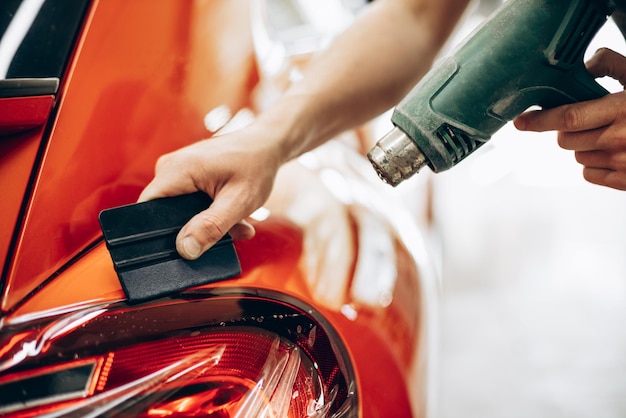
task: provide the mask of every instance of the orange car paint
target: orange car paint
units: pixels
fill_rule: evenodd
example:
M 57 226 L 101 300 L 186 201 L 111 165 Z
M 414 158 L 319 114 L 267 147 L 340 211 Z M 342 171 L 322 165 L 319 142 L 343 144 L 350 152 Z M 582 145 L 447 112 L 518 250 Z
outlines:
M 257 79 L 248 19 L 244 16 L 248 0 L 202 1 L 159 0 L 159 7 L 150 7 L 154 0 L 101 0 L 93 3 L 77 52 L 81 58 L 71 65 L 58 97 L 58 114 L 42 156 L 42 161 L 7 273 L 2 305 L 6 324 L 65 310 L 72 311 L 88 305 L 121 300 L 124 296 L 101 236 L 96 216 L 102 209 L 133 202 L 152 176 L 155 160 L 164 153 L 209 135 L 202 123 L 203 115 L 223 104 L 234 110 L 247 106 Z M 395 274 L 392 291 L 373 302 L 358 297 L 353 276 L 363 251 L 358 204 L 347 205 L 328 195 L 319 205 L 334 212 L 331 220 L 312 215 L 295 221 L 290 218 L 304 194 L 320 194 L 320 180 L 305 168 L 290 166 L 277 178 L 278 189 L 268 204 L 271 214 L 267 220 L 256 222 L 257 234 L 253 240 L 235 242 L 242 266 L 240 277 L 211 285 L 215 287 L 245 287 L 277 290 L 305 301 L 326 317 L 347 344 L 358 378 L 360 413 L 363 417 L 391 417 L 422 416 L 425 410 L 425 341 L 422 278 L 414 259 L 392 228 L 386 230 L 392 245 Z M 35 139 L 15 165 L 29 173 L 40 139 Z M 345 265 L 334 264 L 336 259 L 349 260 Z M 2 223 L 2 234 L 10 228 Z
M 245 1 L 211 2 L 183 2 L 176 0 L 162 0 L 168 4 L 151 8 L 151 0 L 109 0 L 95 2 L 89 12 L 99 14 L 98 20 L 88 19 L 79 48 L 81 59 L 69 69 L 67 88 L 62 86 L 58 117 L 53 127 L 26 215 L 28 220 L 20 232 L 8 274 L 1 309 L 7 311 L 100 236 L 97 215 L 101 209 L 133 202 L 152 175 L 157 156 L 209 135 L 202 123 L 204 115 L 216 106 L 226 104 L 235 109 L 244 105 L 255 76 L 248 21 L 237 17 L 246 8 Z M 198 55 L 221 59 L 207 64 L 208 58 L 196 59 Z M 212 36 L 199 36 L 196 31 L 203 33 L 210 29 Z M 112 146 L 113 141 L 123 141 L 124 147 Z M 205 40 L 205 45 L 195 45 L 196 40 Z M 204 88 L 199 88 L 201 78 L 206 81 Z
M 0 266 L 4 266 L 15 225 L 17 221 L 20 208 L 43 135 L 45 124 L 51 112 L 54 96 L 38 96 L 31 97 L 4 98 L 0 99 L 0 135 L 4 135 L 0 141 L 0 189 L 3 195 L 0 201 L 0 260 Z

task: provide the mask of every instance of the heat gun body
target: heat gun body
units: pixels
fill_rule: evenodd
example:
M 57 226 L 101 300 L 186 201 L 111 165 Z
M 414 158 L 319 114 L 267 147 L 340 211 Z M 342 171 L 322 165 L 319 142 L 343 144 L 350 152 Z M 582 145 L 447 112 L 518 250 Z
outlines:
M 440 172 L 451 168 L 477 149 L 505 124 L 531 106 L 538 105 L 545 108 L 598 98 L 608 93 L 586 70 L 583 60 L 584 54 L 593 37 L 606 21 L 612 10 L 612 5 L 603 0 L 508 0 L 461 44 L 452 55 L 444 59 L 427 74 L 398 105 L 392 114 L 393 130 L 379 141 L 368 156 L 382 179 L 395 186 L 427 165 L 435 172 Z

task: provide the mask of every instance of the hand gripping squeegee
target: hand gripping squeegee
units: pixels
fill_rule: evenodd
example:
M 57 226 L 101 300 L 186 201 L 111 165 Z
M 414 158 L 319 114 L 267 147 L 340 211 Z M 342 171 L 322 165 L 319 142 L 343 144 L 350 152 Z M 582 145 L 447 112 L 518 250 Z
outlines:
M 99 215 L 99 221 L 120 282 L 129 302 L 138 302 L 165 296 L 195 286 L 214 282 L 236 276 L 242 272 L 231 236 L 227 234 L 211 248 L 196 260 L 190 261 L 182 258 L 176 251 L 175 238 L 182 227 L 191 217 L 210 206 L 212 199 L 205 193 L 197 192 L 192 194 L 163 198 L 104 210 Z

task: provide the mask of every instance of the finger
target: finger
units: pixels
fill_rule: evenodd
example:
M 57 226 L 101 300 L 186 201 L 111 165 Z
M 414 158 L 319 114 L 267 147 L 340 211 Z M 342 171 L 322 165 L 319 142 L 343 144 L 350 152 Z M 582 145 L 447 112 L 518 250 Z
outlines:
M 611 157 L 609 153 L 602 151 L 576 151 L 575 154 L 575 158 L 577 162 L 586 167 L 591 168 L 610 168 Z
M 163 188 L 159 186 L 155 180 L 154 180 L 148 184 L 141 193 L 136 202 L 143 202 L 166 196 L 163 192 Z
M 621 172 L 607 169 L 591 168 L 585 167 L 583 170 L 583 177 L 590 183 L 626 191 L 626 172 Z
M 608 76 L 618 81 L 623 85 L 626 85 L 626 57 L 614 51 L 607 48 L 600 48 L 586 64 L 587 71 L 595 77 L 601 77 Z
M 626 124 L 622 125 L 625 122 L 619 122 L 612 125 L 598 129 L 576 132 L 568 132 L 558 131 L 557 138 L 559 146 L 566 150 L 581 151 L 589 151 L 598 150 L 611 152 L 615 156 L 621 156 L 626 149 Z
M 600 149 L 599 144 L 602 133 L 597 130 L 589 130 L 591 131 L 573 132 L 558 132 L 557 139 L 558 145 L 565 150 L 580 151 L 591 151 Z
M 177 183 L 171 183 L 172 178 L 168 178 L 168 181 L 164 182 L 162 176 L 150 182 L 139 195 L 137 202 L 142 202 L 158 198 L 175 196 L 197 192 L 199 189 L 190 181 L 180 181 Z
M 155 176 L 139 195 L 138 202 L 142 202 L 162 197 L 174 196 L 196 192 L 200 190 L 196 185 L 193 177 L 190 173 L 190 167 L 194 165 L 194 160 L 190 160 L 184 148 L 175 153 L 162 155 L 157 161 L 155 165 Z
M 235 193 L 230 193 L 226 191 L 217 195 L 214 201 L 210 207 L 191 218 L 187 224 L 183 226 L 176 239 L 176 246 L 179 253 L 183 258 L 191 260 L 195 259 L 211 247 L 218 241 L 235 225 L 252 212 L 252 210 L 247 213 L 240 201 L 239 203 Z M 239 226 L 235 231 L 242 232 L 246 227 Z M 251 233 L 248 229 L 247 234 Z
M 249 239 L 253 238 L 256 232 L 254 226 L 245 220 L 241 220 L 241 221 L 235 224 L 229 231 L 229 233 L 234 240 L 238 240 Z
M 604 98 L 565 105 L 550 109 L 524 112 L 514 120 L 515 127 L 520 130 L 541 132 L 557 130 L 567 132 L 576 132 L 585 130 L 596 129 L 607 125 L 615 120 L 615 109 L 608 100 L 613 99 L 608 96 Z
M 616 152 L 594 151 L 587 151 L 583 152 L 576 152 L 575 155 L 576 161 L 587 167 L 594 168 L 604 168 L 624 172 L 626 173 L 626 152 Z

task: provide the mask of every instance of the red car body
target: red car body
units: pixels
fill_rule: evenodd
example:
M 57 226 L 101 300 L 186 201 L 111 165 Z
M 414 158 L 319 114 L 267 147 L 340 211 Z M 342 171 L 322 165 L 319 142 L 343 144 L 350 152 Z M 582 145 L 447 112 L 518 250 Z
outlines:
M 136 305 L 127 304 L 96 219 L 100 210 L 134 202 L 152 176 L 158 156 L 213 134 L 205 125 L 205 115 L 216 109 L 227 109 L 233 122 L 243 111 L 255 113 L 262 76 L 258 70 L 247 0 L 98 0 L 69 2 L 76 10 L 71 40 L 60 75 L 27 74 L 0 82 L 0 212 L 1 319 L 0 335 L 0 412 L 12 416 L 64 415 L 143 416 L 335 416 L 390 417 L 423 416 L 427 414 L 430 266 L 419 250 L 420 235 L 409 215 L 372 177 L 367 161 L 345 142 L 336 141 L 287 165 L 280 173 L 264 219 L 255 221 L 256 238 L 234 243 L 243 269 L 238 277 Z M 280 366 L 285 371 L 292 357 L 299 360 L 289 381 L 277 379 L 273 387 L 259 386 L 261 372 L 267 384 Z M 223 350 L 235 346 L 241 359 L 229 363 Z M 276 361 L 242 367 L 264 356 Z

